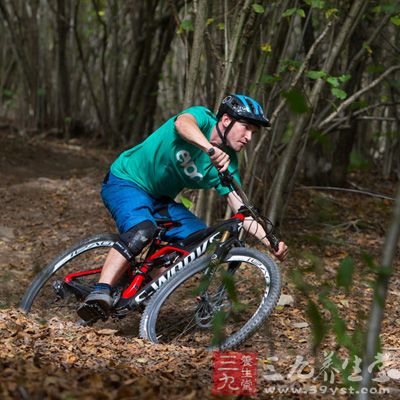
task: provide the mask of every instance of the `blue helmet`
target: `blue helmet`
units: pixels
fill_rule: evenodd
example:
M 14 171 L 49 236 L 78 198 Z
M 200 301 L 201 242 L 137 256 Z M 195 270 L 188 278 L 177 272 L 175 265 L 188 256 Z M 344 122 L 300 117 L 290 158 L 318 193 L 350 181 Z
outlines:
M 221 104 L 217 113 L 217 118 L 220 119 L 224 113 L 228 114 L 228 115 L 237 120 L 244 120 L 254 125 L 261 126 L 268 126 L 270 125 L 269 121 L 264 114 L 263 110 L 259 103 L 253 99 L 247 96 L 237 94 L 233 94 L 228 96 L 223 99 Z

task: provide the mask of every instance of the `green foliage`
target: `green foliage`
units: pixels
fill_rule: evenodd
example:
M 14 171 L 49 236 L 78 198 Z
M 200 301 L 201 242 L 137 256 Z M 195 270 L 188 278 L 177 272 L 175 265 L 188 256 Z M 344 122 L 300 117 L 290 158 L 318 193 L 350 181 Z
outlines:
M 334 335 L 336 342 L 335 351 L 331 351 L 325 360 L 329 360 L 329 366 L 335 370 L 340 375 L 345 386 L 349 387 L 359 384 L 350 378 L 354 372 L 365 345 L 365 325 L 366 317 L 363 312 L 358 312 L 353 324 L 349 326 L 346 318 L 346 314 L 341 311 L 342 306 L 349 307 L 349 302 L 345 300 L 334 301 L 338 289 L 343 288 L 349 293 L 354 285 L 355 264 L 351 256 L 343 259 L 337 272 L 335 281 L 321 281 L 321 265 L 317 268 L 312 267 L 321 263 L 316 261 L 314 256 L 310 263 L 309 254 L 302 257 L 308 264 L 307 270 L 301 266 L 301 270 L 293 271 L 291 275 L 292 281 L 306 298 L 307 302 L 307 315 L 311 325 L 313 340 L 314 351 L 318 350 L 326 337 L 330 334 Z M 341 359 L 340 355 L 344 351 L 348 356 L 345 360 Z M 309 276 L 313 273 L 313 279 Z
M 293 121 L 289 121 L 286 126 L 286 128 L 283 135 L 282 142 L 286 144 L 290 141 L 293 135 L 294 124 Z
M 366 71 L 369 73 L 381 73 L 385 71 L 386 69 L 384 65 L 378 64 L 371 64 L 367 66 Z
M 291 110 L 296 114 L 302 114 L 308 112 L 309 110 L 306 100 L 303 94 L 299 89 L 294 88 L 282 93 L 282 95 L 286 100 Z
M 278 71 L 280 73 L 287 71 L 294 71 L 299 69 L 302 63 L 300 62 L 302 61 L 287 59 L 284 59 L 280 60 L 280 63 Z
M 2 90 L 2 94 L 4 105 L 9 108 L 12 108 L 16 106 L 16 102 L 17 98 L 16 93 L 10 89 L 5 88 Z M 0 98 L 1 100 L 1 95 Z
M 234 304 L 238 304 L 238 297 L 236 292 L 234 279 L 233 275 L 224 271 L 222 275 L 222 279 L 223 283 L 228 295 L 228 297 L 232 302 Z
M 353 110 L 358 110 L 366 107 L 370 104 L 367 100 L 363 99 L 362 100 L 356 101 L 350 104 L 349 108 Z
M 228 316 L 235 318 L 234 317 L 234 313 L 239 313 L 245 308 L 245 304 L 239 302 L 236 290 L 234 276 L 230 273 L 223 269 L 220 271 L 218 271 L 232 309 L 227 312 L 222 308 L 214 312 L 212 324 L 212 330 L 213 334 L 212 341 L 212 345 L 218 345 L 225 337 L 225 329 L 226 323 Z M 204 291 L 210 283 L 210 278 L 208 278 L 208 285 L 204 287 L 201 292 L 205 292 Z
M 311 7 L 314 8 L 321 9 L 325 8 L 325 0 L 305 0 L 303 1 Z
M 321 78 L 325 78 L 328 76 L 326 72 L 322 70 L 316 71 L 311 70 L 307 72 L 306 76 L 311 79 L 314 80 L 320 79 Z
M 346 99 L 347 97 L 347 93 L 343 90 L 335 87 L 331 89 L 331 93 L 336 97 L 342 100 Z
M 287 9 L 282 15 L 282 17 L 290 17 L 296 14 L 303 18 L 305 17 L 305 13 L 303 9 L 299 8 L 289 8 L 291 9 Z
M 326 19 L 330 19 L 330 18 L 335 15 L 340 11 L 336 8 L 330 8 L 325 11 L 325 15 Z
M 354 262 L 352 258 L 350 257 L 346 257 L 345 259 L 341 261 L 340 265 L 339 270 L 336 277 L 336 282 L 338 287 L 343 287 L 348 293 L 353 283 L 354 268 Z
M 306 73 L 307 77 L 313 80 L 321 79 L 325 79 L 325 80 L 331 87 L 331 93 L 337 98 L 342 100 L 347 98 L 347 93 L 343 90 L 339 88 L 341 84 L 347 82 L 351 78 L 351 74 L 345 74 L 338 76 L 329 76 L 325 71 L 321 70 L 311 70 Z
M 265 8 L 260 4 L 254 3 L 252 6 L 252 8 L 255 13 L 262 14 L 265 12 Z
M 392 23 L 396 26 L 400 26 L 400 14 L 397 15 L 390 18 L 391 23 Z
M 313 345 L 314 349 L 318 348 L 321 344 L 327 332 L 327 327 L 326 323 L 319 310 L 316 304 L 309 297 L 306 311 L 311 323 L 311 327 L 313 335 Z
M 362 156 L 358 151 L 353 149 L 350 155 L 350 158 L 349 171 L 362 170 L 368 169 L 370 165 L 369 161 Z
M 217 26 L 219 30 L 224 30 L 225 28 L 225 24 L 221 22 L 220 24 L 219 22 Z
M 37 93 L 38 96 L 41 97 L 45 96 L 46 92 L 44 88 L 38 88 Z
M 371 47 L 370 47 L 369 43 L 365 42 L 363 42 L 362 47 L 364 49 L 369 53 L 367 54 L 372 54 L 372 52 L 373 52 Z
M 394 2 L 380 2 L 382 3 L 372 8 L 372 12 L 378 14 L 382 13 L 389 14 L 393 14 L 399 11 L 400 8 L 398 3 L 393 1 Z
M 339 80 L 338 78 L 333 76 L 329 76 L 326 80 L 328 84 L 329 83 L 332 86 L 336 88 L 337 87 L 340 85 Z
M 310 140 L 317 143 L 321 144 L 324 149 L 329 151 L 332 147 L 332 141 L 330 136 L 322 133 L 323 132 L 313 129 L 311 129 L 309 135 Z
M 300 17 L 305 18 L 305 13 L 303 9 L 299 8 L 296 12 Z
M 12 90 L 4 88 L 2 92 L 4 97 L 10 99 L 12 99 L 14 96 L 14 92 Z
M 316 194 L 312 200 L 312 219 L 314 223 L 330 224 L 331 225 L 340 222 L 339 217 L 341 211 L 336 202 L 332 201 L 332 199 L 324 194 Z
M 191 209 L 193 206 L 193 202 L 191 200 L 186 197 L 182 195 L 180 197 L 180 201 L 187 209 Z
M 227 313 L 223 310 L 219 310 L 214 313 L 213 317 L 212 326 L 212 332 L 213 334 L 211 343 L 213 346 L 217 346 L 224 340 L 225 336 L 225 326 L 227 317 Z
M 261 47 L 261 51 L 267 53 L 271 53 L 272 51 L 272 47 L 270 43 L 265 43 L 260 46 Z
M 350 80 L 351 76 L 350 74 L 343 74 L 344 75 L 340 75 L 338 78 L 341 83 L 348 82 L 346 81 Z
M 271 75 L 267 74 L 263 74 L 259 82 L 268 85 L 272 85 L 276 83 L 277 82 L 282 80 L 282 77 L 278 74 Z
M 184 19 L 181 23 L 180 25 L 177 33 L 180 34 L 181 34 L 184 32 L 194 31 L 193 21 L 190 19 Z

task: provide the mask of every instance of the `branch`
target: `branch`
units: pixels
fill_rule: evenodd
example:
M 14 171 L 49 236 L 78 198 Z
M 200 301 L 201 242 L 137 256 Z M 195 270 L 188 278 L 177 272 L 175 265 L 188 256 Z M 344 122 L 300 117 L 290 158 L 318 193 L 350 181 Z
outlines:
M 400 69 L 400 65 L 395 65 L 387 70 L 378 78 L 371 82 L 371 83 L 355 93 L 346 100 L 340 104 L 340 106 L 324 120 L 318 125 L 318 129 L 320 129 L 326 125 L 330 122 L 347 107 L 351 104 L 362 95 L 374 87 L 379 83 L 387 76 L 393 72 Z
M 333 187 L 311 186 L 301 186 L 296 188 L 296 190 L 322 190 L 341 191 L 355 193 L 357 194 L 371 196 L 371 197 L 382 198 L 382 199 L 394 201 L 396 199 L 395 198 L 385 195 L 377 193 L 369 192 L 370 191 L 352 189 L 337 187 Z
M 229 51 L 228 63 L 225 69 L 222 81 L 222 84 L 219 88 L 219 93 L 217 98 L 216 105 L 220 104 L 222 100 L 227 89 L 233 66 L 233 63 L 237 54 L 239 43 L 242 37 L 243 27 L 249 11 L 250 7 L 251 0 L 245 0 L 245 3 L 238 18 L 233 36 L 232 42 L 230 46 Z
M 378 103 L 366 107 L 356 111 L 352 113 L 352 117 L 357 117 L 356 119 L 374 119 L 378 120 L 379 119 L 383 117 L 358 117 L 357 116 L 370 110 L 373 109 L 380 107 L 389 107 L 394 106 L 400 104 L 400 102 L 393 102 L 389 103 Z M 343 116 L 345 117 L 341 117 L 335 118 L 331 121 L 332 123 L 322 131 L 322 134 L 326 134 L 330 132 L 336 128 L 336 127 L 341 126 L 342 123 L 349 120 L 349 116 Z M 396 110 L 396 108 L 393 109 Z
M 333 23 L 333 21 L 330 21 L 322 32 L 319 36 L 315 41 L 309 50 L 302 65 L 297 73 L 295 77 L 289 86 L 289 89 L 294 88 L 297 84 L 304 72 L 308 66 L 309 62 L 315 51 L 318 46 L 327 34 Z M 286 104 L 286 100 L 282 100 L 271 116 L 270 121 L 272 125 L 283 108 Z
M 308 64 L 316 49 L 328 32 L 332 25 L 334 21 L 330 21 L 310 48 L 306 56 L 302 65 L 293 80 L 289 86 L 289 90 L 290 89 L 296 86 L 299 80 L 308 66 Z M 271 125 L 272 125 L 287 102 L 284 98 L 280 103 L 271 116 L 270 121 Z M 265 141 L 268 135 L 263 135 L 258 142 L 253 154 L 257 155 Z M 253 156 L 247 169 L 252 170 L 253 167 L 258 156 Z M 272 128 L 267 128 L 265 129 L 269 130 Z
M 362 379 L 360 386 L 358 400 L 367 400 L 373 372 L 368 369 L 376 355 L 378 339 L 380 335 L 385 306 L 390 278 L 393 273 L 392 268 L 393 261 L 396 254 L 400 235 L 400 186 L 399 184 L 395 203 L 393 209 L 393 214 L 389 228 L 385 238 L 380 265 L 377 272 L 377 276 L 374 287 L 375 287 L 370 315 L 368 324 L 367 343 L 363 358 Z
M 400 104 L 400 102 L 392 102 L 388 103 L 376 103 L 363 108 L 358 110 L 353 113 L 354 116 L 356 116 L 360 114 L 379 107 L 389 107 L 393 106 L 398 105 Z
M 365 43 L 369 45 L 370 45 L 374 42 L 378 35 L 393 15 L 394 14 L 387 14 L 381 21 L 379 25 L 376 28 L 370 37 Z M 348 69 L 349 72 L 351 72 L 362 58 L 365 54 L 367 50 L 367 46 L 363 46 L 353 58 L 350 63 Z

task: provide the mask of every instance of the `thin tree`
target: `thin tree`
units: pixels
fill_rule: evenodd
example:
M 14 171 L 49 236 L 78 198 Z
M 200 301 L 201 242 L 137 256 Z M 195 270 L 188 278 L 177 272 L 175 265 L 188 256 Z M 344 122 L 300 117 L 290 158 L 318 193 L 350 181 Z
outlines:
M 368 324 L 368 330 L 367 343 L 363 359 L 362 379 L 360 387 L 360 393 L 358 397 L 361 400 L 368 400 L 368 390 L 371 384 L 372 372 L 368 368 L 374 360 L 376 353 L 382 322 L 384 315 L 384 309 L 387 296 L 389 282 L 392 272 L 391 272 L 394 257 L 397 250 L 397 245 L 400 235 L 400 185 L 399 183 L 393 212 L 393 216 L 385 241 L 382 254 L 381 263 L 378 272 L 378 276 L 374 293 L 373 302 Z

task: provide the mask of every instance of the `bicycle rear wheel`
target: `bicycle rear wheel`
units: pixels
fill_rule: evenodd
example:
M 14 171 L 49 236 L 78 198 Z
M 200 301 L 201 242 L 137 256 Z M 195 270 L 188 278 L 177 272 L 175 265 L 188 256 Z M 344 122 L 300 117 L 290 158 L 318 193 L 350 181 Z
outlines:
M 21 301 L 20 307 L 25 313 L 32 312 L 38 313 L 46 317 L 61 316 L 64 318 L 69 315 L 76 319 L 75 311 L 78 304 L 93 288 L 99 277 L 102 266 L 110 249 L 118 238 L 118 235 L 108 234 L 102 234 L 85 239 L 61 254 L 40 272 L 34 279 L 26 291 Z M 74 274 L 83 271 L 93 271 L 84 275 L 72 276 L 69 274 Z M 65 277 L 70 275 L 72 285 L 65 284 Z
M 244 248 L 236 248 L 229 251 L 223 262 L 218 265 L 210 278 L 203 278 L 212 271 L 208 269 L 211 255 L 204 256 L 190 264 L 176 275 L 153 295 L 142 316 L 140 330 L 140 336 L 155 343 L 169 343 L 225 350 L 237 347 L 246 339 L 253 334 L 273 310 L 279 298 L 281 285 L 280 273 L 276 264 L 271 258 L 256 250 Z

